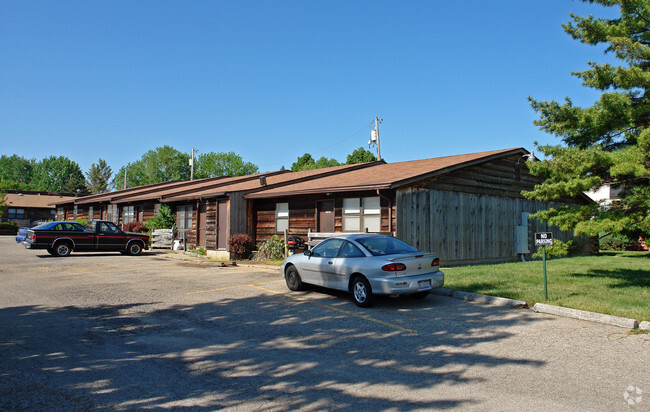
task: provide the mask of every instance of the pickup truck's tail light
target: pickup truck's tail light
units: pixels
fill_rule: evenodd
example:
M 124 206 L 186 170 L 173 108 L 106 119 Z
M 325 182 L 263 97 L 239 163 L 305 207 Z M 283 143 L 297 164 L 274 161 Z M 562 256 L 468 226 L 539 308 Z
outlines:
M 35 232 L 32 236 L 32 242 L 35 242 L 36 240 L 36 236 Z
M 402 263 L 390 263 L 392 264 L 387 264 L 382 267 L 382 270 L 387 271 L 402 271 L 406 270 L 406 265 Z
M 434 258 L 431 264 L 431 266 L 439 266 L 440 264 L 440 259 L 438 258 Z

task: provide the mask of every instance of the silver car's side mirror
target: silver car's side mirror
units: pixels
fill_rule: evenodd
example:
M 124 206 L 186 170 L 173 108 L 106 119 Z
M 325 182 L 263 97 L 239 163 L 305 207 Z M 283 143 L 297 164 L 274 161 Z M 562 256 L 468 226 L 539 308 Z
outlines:
M 312 251 L 310 250 L 305 250 L 304 253 L 305 256 L 312 256 Z

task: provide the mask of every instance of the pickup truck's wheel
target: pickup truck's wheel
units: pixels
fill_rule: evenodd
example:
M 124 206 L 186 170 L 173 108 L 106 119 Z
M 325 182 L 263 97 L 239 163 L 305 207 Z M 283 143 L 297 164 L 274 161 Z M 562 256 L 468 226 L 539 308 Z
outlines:
M 127 248 L 127 253 L 132 256 L 136 256 L 141 254 L 143 249 L 142 243 L 135 241 L 129 244 Z
M 69 256 L 72 250 L 72 247 L 70 243 L 66 241 L 62 241 L 57 243 L 54 245 L 54 255 L 60 257 L 65 257 Z
M 354 302 L 359 306 L 366 308 L 372 306 L 374 303 L 374 296 L 372 291 L 371 286 L 366 278 L 362 276 L 357 276 L 354 280 L 352 284 L 352 294 Z

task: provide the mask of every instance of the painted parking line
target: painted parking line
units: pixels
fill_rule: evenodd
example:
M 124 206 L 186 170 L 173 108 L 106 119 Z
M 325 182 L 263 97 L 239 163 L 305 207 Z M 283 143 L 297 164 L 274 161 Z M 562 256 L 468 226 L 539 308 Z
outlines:
M 296 300 L 310 303 L 323 308 L 339 312 L 351 316 L 363 319 L 375 323 L 397 329 L 404 332 L 418 334 L 416 330 L 405 328 L 399 325 L 383 321 L 367 316 L 358 314 L 345 310 L 328 305 L 317 302 L 312 299 L 307 299 L 297 296 L 273 290 L 259 286 L 259 285 L 250 284 L 245 286 L 247 286 L 287 297 Z
M 232 289 L 244 287 L 254 287 L 257 285 L 263 285 L 281 282 L 285 282 L 281 280 L 277 280 L 275 281 L 263 282 L 255 284 L 241 284 L 229 286 L 218 288 L 201 290 L 197 291 L 188 292 L 175 295 L 175 296 L 186 295 L 190 295 L 206 293 L 215 292 L 219 291 Z

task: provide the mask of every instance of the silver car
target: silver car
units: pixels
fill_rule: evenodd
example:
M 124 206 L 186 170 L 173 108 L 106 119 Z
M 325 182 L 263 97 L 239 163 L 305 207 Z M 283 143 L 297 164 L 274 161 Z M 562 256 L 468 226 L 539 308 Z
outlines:
M 389 236 L 370 234 L 358 234 L 354 235 L 343 235 L 329 238 L 303 254 L 288 256 L 281 267 L 288 288 L 294 291 L 303 289 L 303 284 L 312 284 L 350 292 L 355 303 L 362 307 L 370 307 L 374 302 L 374 295 L 380 294 L 389 295 L 409 294 L 421 298 L 427 296 L 431 289 L 444 286 L 444 273 L 439 270 L 440 262 L 436 255 L 423 252 L 400 240 Z

